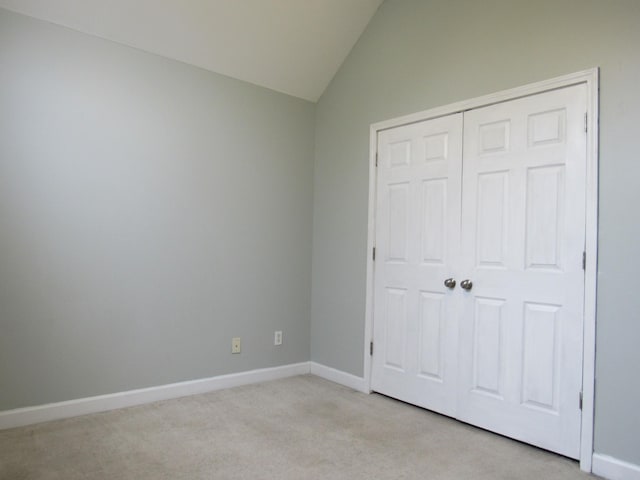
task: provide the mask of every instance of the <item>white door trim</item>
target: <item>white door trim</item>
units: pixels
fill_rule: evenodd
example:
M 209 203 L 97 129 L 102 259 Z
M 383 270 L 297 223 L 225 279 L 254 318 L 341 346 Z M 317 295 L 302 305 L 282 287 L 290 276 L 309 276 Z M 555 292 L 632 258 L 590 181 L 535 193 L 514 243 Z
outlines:
M 365 326 L 364 374 L 367 390 L 371 390 L 371 368 L 370 343 L 373 337 L 374 264 L 372 254 L 375 236 L 376 173 L 377 139 L 379 131 L 502 102 L 547 91 L 579 84 L 587 84 L 587 118 L 586 227 L 586 250 L 583 362 L 583 406 L 581 432 L 580 467 L 583 471 L 592 472 L 593 446 L 596 316 L 598 211 L 598 185 L 599 71 L 597 67 L 587 70 L 475 98 L 372 124 L 370 128 L 368 221 Z

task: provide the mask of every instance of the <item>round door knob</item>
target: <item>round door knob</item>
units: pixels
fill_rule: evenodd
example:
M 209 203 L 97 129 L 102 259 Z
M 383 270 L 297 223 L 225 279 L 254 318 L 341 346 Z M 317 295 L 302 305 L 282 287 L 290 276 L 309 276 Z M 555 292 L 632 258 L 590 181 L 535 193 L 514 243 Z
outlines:
M 455 288 L 456 284 L 456 282 L 453 278 L 449 278 L 444 281 L 444 285 L 448 288 L 451 289 Z
M 471 280 L 465 279 L 460 284 L 461 288 L 462 288 L 467 291 L 472 289 L 473 284 Z

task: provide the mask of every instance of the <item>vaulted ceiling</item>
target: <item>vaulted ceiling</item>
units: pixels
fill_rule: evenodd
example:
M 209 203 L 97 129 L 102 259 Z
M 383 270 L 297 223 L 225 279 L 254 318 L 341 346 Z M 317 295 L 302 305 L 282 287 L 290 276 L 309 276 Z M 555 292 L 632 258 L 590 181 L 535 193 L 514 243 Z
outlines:
M 167 57 L 311 101 L 317 101 L 383 0 L 0 0 L 1 7 Z

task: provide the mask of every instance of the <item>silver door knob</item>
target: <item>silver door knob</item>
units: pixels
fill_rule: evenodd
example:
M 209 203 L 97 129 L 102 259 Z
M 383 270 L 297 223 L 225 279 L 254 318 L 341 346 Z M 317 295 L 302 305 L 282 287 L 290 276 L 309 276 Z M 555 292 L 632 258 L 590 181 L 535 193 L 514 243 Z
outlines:
M 446 287 L 450 289 L 451 289 L 455 288 L 456 284 L 456 282 L 453 278 L 449 278 L 444 281 L 445 288 Z
M 471 280 L 465 279 L 460 284 L 461 288 L 462 288 L 467 291 L 472 289 L 473 284 Z

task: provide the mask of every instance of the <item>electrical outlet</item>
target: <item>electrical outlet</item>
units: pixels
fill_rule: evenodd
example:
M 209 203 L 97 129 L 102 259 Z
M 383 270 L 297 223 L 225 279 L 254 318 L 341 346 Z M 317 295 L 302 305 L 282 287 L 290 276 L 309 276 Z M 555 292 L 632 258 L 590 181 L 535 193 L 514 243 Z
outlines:
M 235 337 L 233 338 L 232 339 L 232 354 L 237 354 L 241 353 L 241 338 L 239 337 Z
M 278 346 L 283 344 L 283 335 L 282 331 L 275 331 L 274 336 L 274 345 Z

